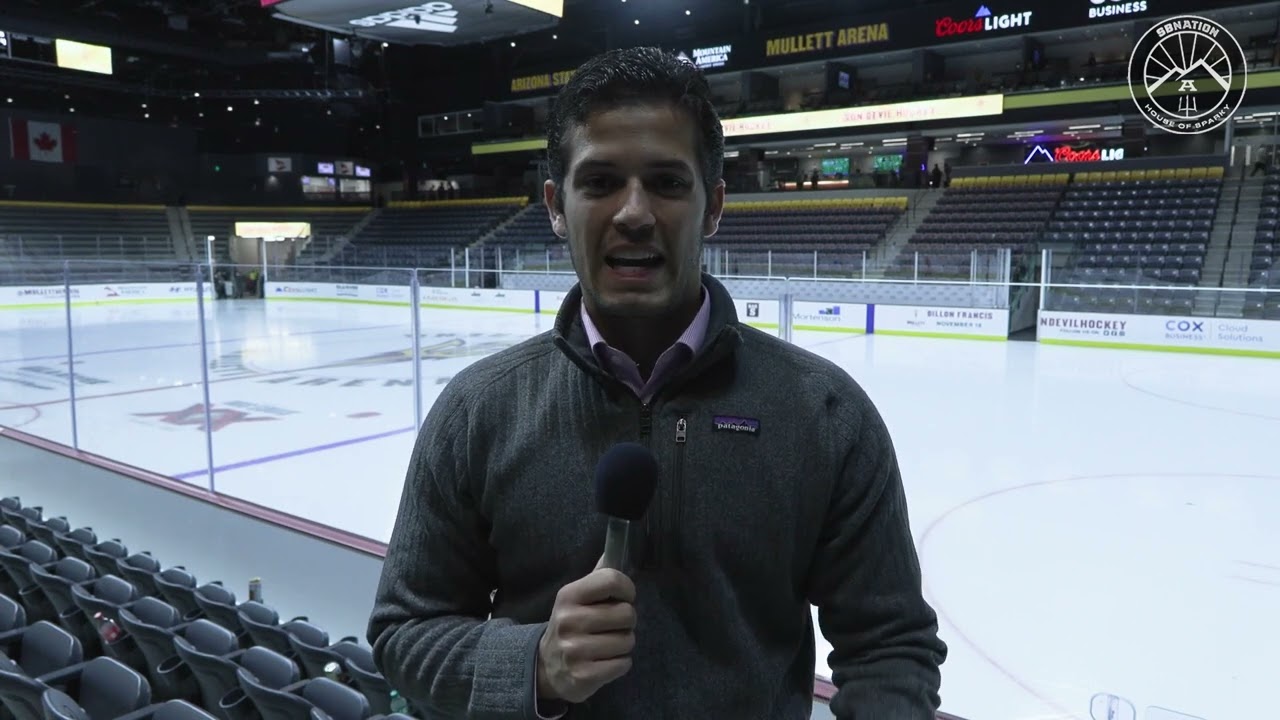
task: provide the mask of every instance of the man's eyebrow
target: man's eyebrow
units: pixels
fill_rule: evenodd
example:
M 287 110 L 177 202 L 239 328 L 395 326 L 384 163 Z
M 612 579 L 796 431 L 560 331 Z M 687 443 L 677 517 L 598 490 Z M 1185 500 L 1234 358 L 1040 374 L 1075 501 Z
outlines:
M 686 162 L 679 160 L 656 160 L 645 164 L 648 169 L 677 170 L 687 172 L 693 172 L 692 167 Z M 575 173 L 590 170 L 613 169 L 617 167 L 616 163 L 608 160 L 598 159 L 587 159 L 579 163 L 575 169 Z

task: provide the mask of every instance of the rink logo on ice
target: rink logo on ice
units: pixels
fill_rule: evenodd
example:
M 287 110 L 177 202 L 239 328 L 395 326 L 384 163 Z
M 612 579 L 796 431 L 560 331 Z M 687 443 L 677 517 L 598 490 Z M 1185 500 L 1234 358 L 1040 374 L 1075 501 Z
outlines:
M 29 365 L 17 368 L 15 372 L 6 372 L 0 373 L 0 383 L 10 383 L 37 390 L 51 390 L 66 389 L 73 377 L 77 385 L 98 385 L 111 384 L 107 380 L 70 372 L 64 368 L 44 365 Z
M 147 422 L 177 428 L 194 428 L 201 432 L 217 432 L 236 424 L 274 421 L 281 418 L 273 416 L 255 416 L 251 413 L 232 407 L 246 405 L 246 403 L 227 403 L 228 407 L 210 406 L 207 412 L 204 404 L 198 403 L 178 410 L 144 413 L 132 413 L 133 418 L 156 418 Z
M 234 401 L 226 403 L 227 406 L 250 412 L 272 415 L 281 417 L 299 414 L 299 411 L 294 411 L 276 406 L 240 401 Z
M 411 373 L 402 370 L 403 375 L 389 372 L 385 375 L 377 376 L 385 367 L 409 365 L 413 360 L 414 352 L 410 347 L 342 360 L 311 368 L 312 372 L 293 374 L 283 374 L 272 369 L 251 366 L 240 352 L 227 353 L 210 361 L 210 372 L 220 378 L 241 378 L 265 375 L 257 383 L 297 387 L 320 387 L 350 389 L 393 388 L 412 387 L 414 380 Z M 522 337 L 500 333 L 479 334 L 473 333 L 433 333 L 422 338 L 420 360 L 445 361 L 495 354 L 522 341 Z M 443 386 L 452 378 L 452 374 L 441 373 L 426 381 Z M 366 369 L 357 376 L 348 373 L 353 369 Z

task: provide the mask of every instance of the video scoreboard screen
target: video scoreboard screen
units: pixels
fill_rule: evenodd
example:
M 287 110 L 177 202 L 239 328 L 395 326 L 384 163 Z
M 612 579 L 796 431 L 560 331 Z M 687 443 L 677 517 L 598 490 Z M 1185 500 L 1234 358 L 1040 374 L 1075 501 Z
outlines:
M 0 30 L 0 60 L 8 60 L 109 75 L 113 74 L 113 52 L 110 47 L 85 43 L 62 38 L 48 38 Z

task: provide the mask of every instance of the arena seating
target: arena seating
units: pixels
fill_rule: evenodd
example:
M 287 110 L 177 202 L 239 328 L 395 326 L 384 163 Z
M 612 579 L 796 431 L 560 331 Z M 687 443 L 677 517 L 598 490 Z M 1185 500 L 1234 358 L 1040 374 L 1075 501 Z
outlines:
M 235 594 L 216 581 L 197 586 L 196 578 L 179 566 L 162 571 L 150 553 L 129 554 L 121 540 L 101 541 L 90 528 L 73 529 L 64 517 L 45 518 L 41 507 L 24 507 L 18 497 L 0 500 L 0 593 L 0 715 L 18 720 L 100 720 L 127 716 L 133 720 L 267 720 L 328 718 L 332 720 L 409 720 L 411 705 L 394 693 L 373 664 L 371 651 L 349 636 L 331 644 L 327 632 L 299 617 L 282 624 L 274 608 L 254 600 L 237 604 Z
M 814 271 L 816 254 L 822 268 L 843 275 L 847 272 L 856 273 L 863 268 L 864 254 L 873 250 L 883 242 L 893 226 L 903 217 L 909 200 L 905 197 L 879 196 L 873 197 L 770 200 L 727 202 L 716 235 L 706 240 L 707 247 L 725 251 L 728 273 L 752 275 L 767 272 L 777 275 L 800 274 L 807 275 Z
M 427 201 L 400 201 L 391 203 L 349 243 L 331 265 L 376 265 L 384 267 L 443 267 L 448 266 L 449 249 L 466 247 L 476 242 L 528 205 L 528 198 L 521 197 Z
M 1043 232 L 1069 181 L 1068 173 L 955 178 L 887 271 L 886 277 L 917 277 L 924 279 L 970 279 L 975 251 L 981 253 L 1007 248 L 1013 250 L 1015 264 L 1025 261 L 1025 254 L 1034 252 Z
M 1189 313 L 1194 305 L 1194 293 L 1171 288 L 1194 287 L 1200 284 L 1223 177 L 1223 167 L 1176 168 L 1078 173 L 1043 239 L 1052 243 L 1070 243 L 1073 247 L 1066 267 L 1053 269 L 1051 284 L 1100 284 L 1166 286 L 1170 289 L 1141 290 L 1073 289 L 1051 290 L 1046 305 L 1052 309 L 1065 310 L 1167 314 Z
M 1255 319 L 1280 320 L 1280 243 L 1276 237 L 1276 230 L 1259 230 L 1253 249 L 1249 274 L 1248 287 L 1269 292 L 1250 292 L 1246 294 L 1244 317 Z
M 889 230 L 907 209 L 907 197 L 859 197 L 851 198 L 727 202 L 717 233 L 707 243 L 742 251 L 825 251 L 858 252 L 870 249 L 883 241 Z
M 1244 318 L 1280 320 L 1280 168 L 1272 168 L 1265 180 L 1257 228 L 1247 278 L 1247 287 L 1270 292 L 1246 292 Z
M 545 205 L 538 203 L 530 203 L 493 234 L 485 244 L 491 246 L 544 246 L 558 244 L 564 242 L 552 230 Z
M 47 203 L 4 201 L 0 203 L 0 252 L 9 259 L 40 260 L 67 259 L 102 260 L 173 260 L 175 253 L 164 206 L 66 203 Z
M 192 235 L 198 248 L 202 248 L 206 238 L 211 235 L 215 238 L 215 260 L 227 260 L 228 239 L 234 235 L 236 222 L 310 222 L 312 242 L 319 245 L 350 234 L 353 229 L 369 212 L 368 208 L 346 206 L 332 207 L 258 207 L 188 206 Z

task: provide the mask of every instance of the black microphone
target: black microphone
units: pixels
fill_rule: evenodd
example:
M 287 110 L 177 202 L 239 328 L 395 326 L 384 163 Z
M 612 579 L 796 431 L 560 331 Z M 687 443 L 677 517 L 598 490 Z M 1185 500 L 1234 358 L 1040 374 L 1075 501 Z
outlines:
M 608 521 L 603 566 L 621 571 L 627 554 L 627 537 L 630 523 L 641 519 L 647 510 L 656 487 L 659 471 L 658 463 L 652 452 L 644 446 L 636 443 L 624 442 L 615 445 L 604 454 L 598 463 L 595 476 L 597 510 L 608 517 Z

